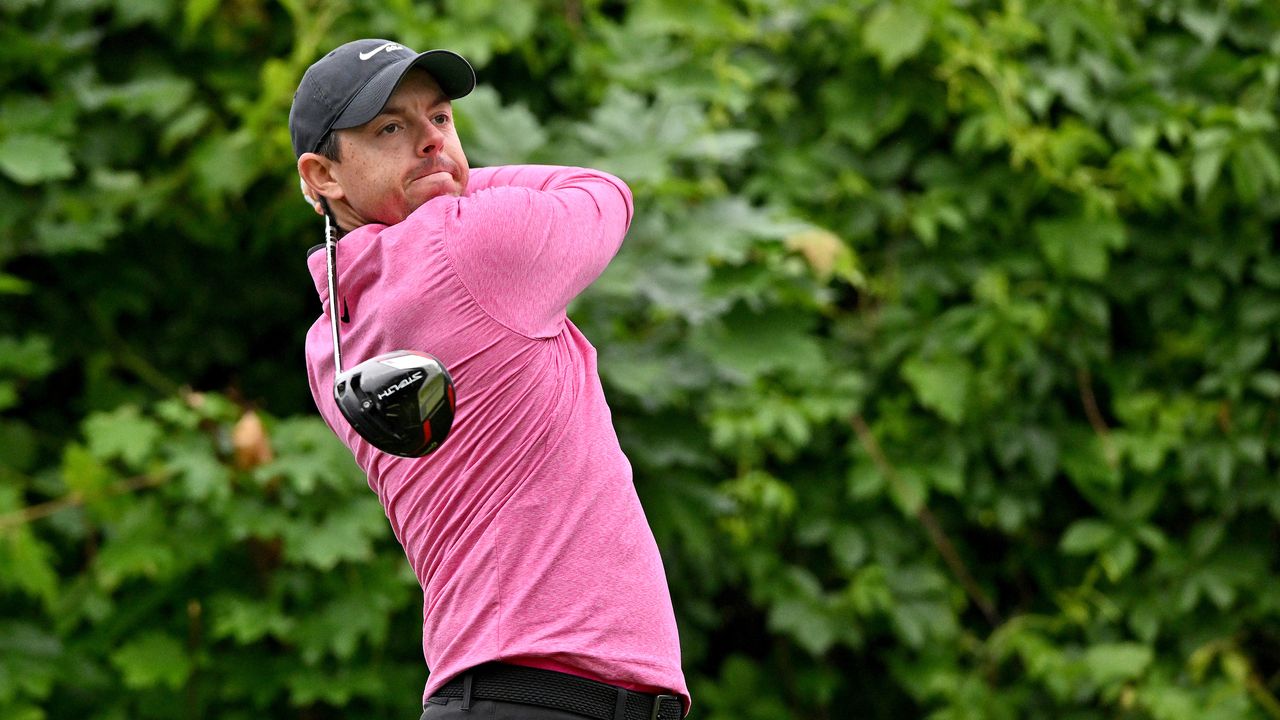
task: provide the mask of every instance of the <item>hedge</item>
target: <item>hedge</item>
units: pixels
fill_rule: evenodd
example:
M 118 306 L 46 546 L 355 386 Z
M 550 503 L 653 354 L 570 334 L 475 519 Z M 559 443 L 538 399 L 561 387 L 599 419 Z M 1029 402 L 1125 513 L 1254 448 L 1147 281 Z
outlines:
M 456 106 L 472 166 L 518 162 L 588 165 L 619 174 L 636 192 L 636 218 L 622 253 L 570 313 L 599 350 L 601 375 L 673 588 L 696 719 L 723 720 L 826 718 L 1111 718 L 1193 720 L 1280 718 L 1280 432 L 1278 425 L 1280 5 L 1268 0 L 885 0 L 530 1 L 0 0 L 0 564 L 0 718 L 413 718 L 426 672 L 420 652 L 421 594 L 364 479 L 313 410 L 301 363 L 302 334 L 319 311 L 302 259 L 322 230 L 298 196 L 285 118 L 300 73 L 327 48 L 364 35 L 462 51 L 477 67 L 482 87 Z

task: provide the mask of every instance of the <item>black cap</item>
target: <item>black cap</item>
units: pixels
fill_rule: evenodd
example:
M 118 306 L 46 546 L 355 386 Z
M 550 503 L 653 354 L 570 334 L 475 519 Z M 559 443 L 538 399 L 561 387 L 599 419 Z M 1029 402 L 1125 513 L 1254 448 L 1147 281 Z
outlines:
M 291 139 L 296 158 L 307 152 L 314 152 L 326 133 L 332 130 L 359 126 L 369 121 L 380 112 L 404 75 L 413 67 L 421 67 L 431 74 L 447 98 L 454 99 L 467 95 L 475 87 L 475 74 L 469 63 L 458 54 L 445 50 L 434 50 L 418 53 L 397 43 L 381 39 L 364 39 L 347 43 L 335 49 L 313 64 L 305 73 L 295 94 L 289 117 Z

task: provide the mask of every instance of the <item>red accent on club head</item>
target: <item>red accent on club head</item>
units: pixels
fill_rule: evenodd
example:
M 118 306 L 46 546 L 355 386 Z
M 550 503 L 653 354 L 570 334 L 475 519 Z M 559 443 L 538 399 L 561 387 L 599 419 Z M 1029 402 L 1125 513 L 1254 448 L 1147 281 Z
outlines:
M 424 445 L 429 444 L 431 440 L 432 432 L 429 420 L 423 422 L 424 440 Z
M 456 409 L 455 387 L 450 383 L 447 388 L 447 392 L 448 398 L 450 405 L 451 411 Z

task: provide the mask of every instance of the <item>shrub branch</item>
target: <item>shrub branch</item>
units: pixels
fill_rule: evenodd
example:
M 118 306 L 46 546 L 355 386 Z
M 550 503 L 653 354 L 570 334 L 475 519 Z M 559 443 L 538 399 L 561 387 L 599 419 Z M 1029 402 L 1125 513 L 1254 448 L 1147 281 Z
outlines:
M 99 492 L 87 493 L 78 490 L 61 497 L 0 515 L 0 532 L 53 515 L 63 510 L 84 505 L 86 502 L 103 497 L 117 495 L 159 485 L 167 481 L 169 474 L 139 476 L 119 481 L 104 488 Z
M 978 607 L 991 625 L 996 628 L 1003 622 L 994 605 L 979 586 L 943 528 L 926 504 L 922 503 L 915 517 L 920 522 L 933 545 L 941 556 L 952 574 L 962 586 L 970 600 Z M 851 423 L 863 446 L 891 485 L 899 492 L 903 490 L 902 481 L 889 461 L 862 415 L 858 414 L 852 418 Z

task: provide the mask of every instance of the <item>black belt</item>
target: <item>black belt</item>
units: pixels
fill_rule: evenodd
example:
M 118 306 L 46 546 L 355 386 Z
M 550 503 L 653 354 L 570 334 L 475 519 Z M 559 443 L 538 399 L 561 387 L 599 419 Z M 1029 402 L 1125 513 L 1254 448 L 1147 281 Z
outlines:
M 570 712 L 598 720 L 680 720 L 684 713 L 679 696 L 666 694 L 654 695 L 632 691 L 595 681 L 549 670 L 497 663 L 489 663 L 476 667 L 453 679 L 437 691 L 433 698 L 467 698 L 469 684 L 470 698 L 527 704 Z

